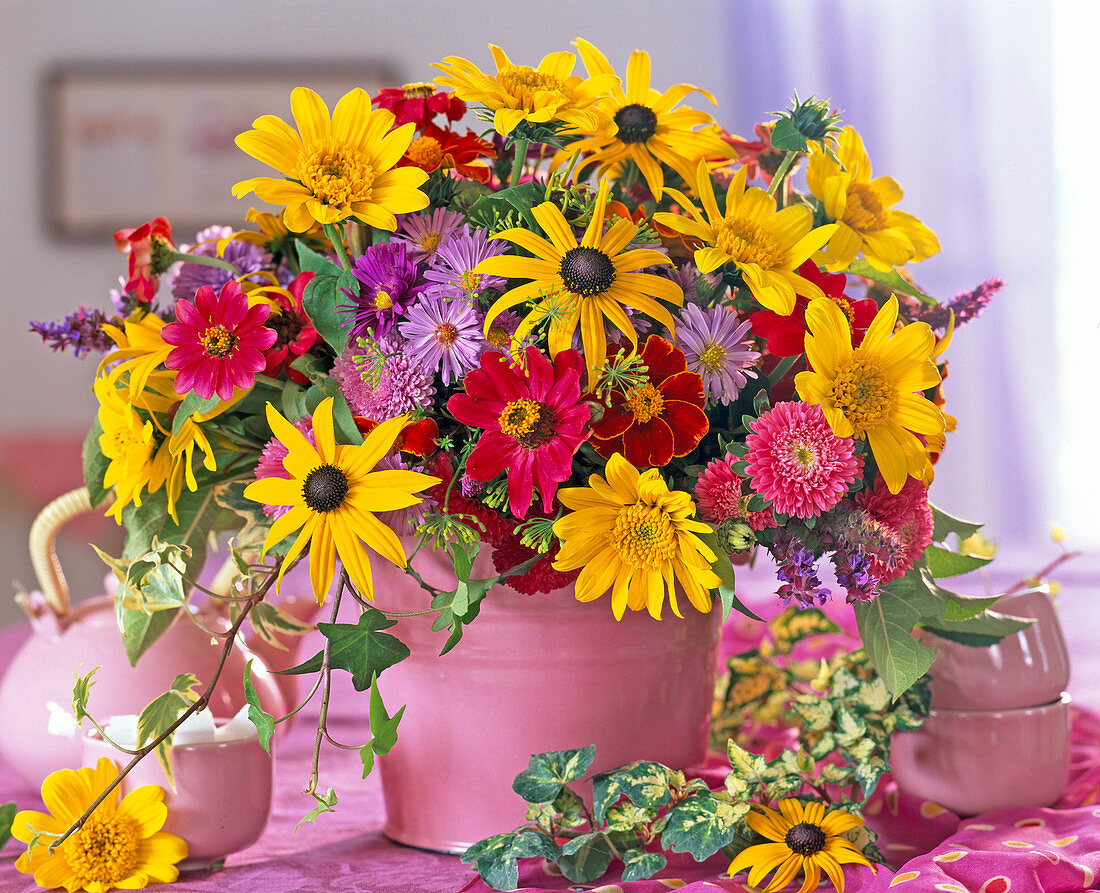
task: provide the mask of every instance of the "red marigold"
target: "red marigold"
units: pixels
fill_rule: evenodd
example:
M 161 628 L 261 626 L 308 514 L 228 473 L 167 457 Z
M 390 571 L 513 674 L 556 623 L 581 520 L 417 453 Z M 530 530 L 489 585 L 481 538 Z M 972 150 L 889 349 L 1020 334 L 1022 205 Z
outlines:
M 509 507 L 515 518 L 526 517 L 536 484 L 547 510 L 553 502 L 558 484 L 571 476 L 573 454 L 587 438 L 588 408 L 581 400 L 580 381 L 585 362 L 573 348 L 559 352 L 552 363 L 532 344 L 525 351 L 526 370 L 510 362 L 505 356 L 492 350 L 482 355 L 479 368 L 470 371 L 464 378 L 465 392 L 451 395 L 447 409 L 461 423 L 485 429 L 467 460 L 465 473 L 476 481 L 489 481 L 507 470 Z
M 304 290 L 315 274 L 307 271 L 299 274 L 285 289 L 274 289 L 265 291 L 273 306 L 275 312 L 268 318 L 267 325 L 276 332 L 276 339 L 267 353 L 263 374 L 276 378 L 282 371 L 294 382 L 305 385 L 309 383 L 308 377 L 291 366 L 294 360 L 306 352 L 321 340 L 320 336 L 303 304 Z
M 650 334 L 642 348 L 641 358 L 648 371 L 645 381 L 624 393 L 617 391 L 612 393 L 609 407 L 600 421 L 593 426 L 592 443 L 598 454 L 606 459 L 618 451 L 636 468 L 663 467 L 674 457 L 682 457 L 692 451 L 709 429 L 709 422 L 703 410 L 705 395 L 701 375 L 687 371 L 685 354 L 664 338 Z
M 898 536 L 902 544 L 900 552 L 894 556 L 893 566 L 888 566 L 876 560 L 872 560 L 873 570 L 883 583 L 902 576 L 912 567 L 932 541 L 934 523 L 928 499 L 927 488 L 918 478 L 908 477 L 898 493 L 891 495 L 885 481 L 879 476 L 872 491 L 862 491 L 855 496 L 855 502 L 873 518 Z
M 444 130 L 433 124 L 428 124 L 420 134 L 410 145 L 404 156 L 397 163 L 397 167 L 416 166 L 430 174 L 441 167 L 445 170 L 455 170 L 459 176 L 485 183 L 489 179 L 490 171 L 487 166 L 475 163 L 479 157 L 493 158 L 497 154 L 490 144 L 480 139 L 470 130 L 463 136 L 449 130 Z
M 133 292 L 139 301 L 146 304 L 152 301 L 158 289 L 157 275 L 165 270 L 170 262 L 160 255 L 173 252 L 174 248 L 171 238 L 171 224 L 165 217 L 157 217 L 134 229 L 123 229 L 115 232 L 114 236 L 117 250 L 129 254 L 128 267 L 129 278 L 125 285 L 126 290 Z
M 371 100 L 374 106 L 391 110 L 395 117 L 395 127 L 412 121 L 418 130 L 424 128 L 438 114 L 443 113 L 449 121 L 456 121 L 462 118 L 466 111 L 466 104 L 451 93 L 436 90 L 434 85 L 429 83 L 411 83 L 399 88 L 384 88 Z
M 805 351 L 804 342 L 807 331 L 805 313 L 810 299 L 798 295 L 794 309 L 789 316 L 782 316 L 770 310 L 761 310 L 749 315 L 753 334 L 768 339 L 767 350 L 774 356 L 799 356 Z M 827 273 L 820 271 L 812 260 L 807 260 L 797 268 L 798 274 L 816 285 L 843 310 L 851 326 L 853 347 L 859 346 L 867 328 L 873 320 L 878 310 L 878 304 L 872 299 L 850 300 L 844 293 L 848 278 L 842 273 Z
M 194 389 L 204 400 L 216 395 L 223 400 L 230 400 L 235 388 L 250 388 L 257 373 L 265 367 L 264 351 L 276 340 L 276 331 L 263 327 L 271 309 L 267 304 L 259 304 L 249 307 L 247 298 L 235 280 L 229 280 L 217 296 L 210 286 L 203 286 L 196 292 L 194 304 L 184 299 L 177 300 L 174 311 L 177 321 L 164 326 L 160 333 L 165 343 L 176 345 L 164 361 L 167 368 L 179 370 L 175 380 L 175 391 L 183 395 Z

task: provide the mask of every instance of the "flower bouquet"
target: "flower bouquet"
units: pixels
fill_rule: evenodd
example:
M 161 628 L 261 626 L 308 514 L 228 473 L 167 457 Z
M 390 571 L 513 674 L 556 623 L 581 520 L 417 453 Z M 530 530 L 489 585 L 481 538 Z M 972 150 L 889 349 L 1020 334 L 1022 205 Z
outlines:
M 33 325 L 56 348 L 104 352 L 92 385 L 100 410 L 83 452 L 90 498 L 127 529 L 125 553 L 107 560 L 118 578 L 117 615 L 134 661 L 191 598 L 213 534 L 230 534 L 231 571 L 207 590 L 239 629 L 246 617 L 269 638 L 296 626 L 279 611 L 277 593 L 289 568 L 306 561 L 314 599 L 355 602 L 356 624 L 321 624 L 329 647 L 297 672 L 349 671 L 370 694 L 373 743 L 362 748 L 365 771 L 397 733 L 376 689 L 377 677 L 408 652 L 385 629 L 395 621 L 372 603 L 379 561 L 417 575 L 417 550 L 436 550 L 454 566 L 454 589 L 430 587 L 425 605 L 452 649 L 499 582 L 531 596 L 572 584 L 579 601 L 603 600 L 616 619 L 640 611 L 667 625 L 685 612 L 748 611 L 734 594 L 735 567 L 769 552 L 777 567 L 776 597 L 799 608 L 843 601 L 851 607 L 870 669 L 895 699 L 924 675 L 936 652 L 910 634 L 919 626 L 950 638 L 989 641 L 1018 627 L 988 610 L 993 600 L 968 600 L 940 588 L 935 579 L 973 569 L 988 560 L 948 548 L 945 539 L 977 529 L 929 505 L 928 486 L 954 420 L 943 408 L 944 357 L 956 325 L 976 315 L 1000 285 L 995 279 L 943 305 L 916 286 L 908 268 L 940 250 L 932 230 L 897 207 L 904 194 L 891 177 L 874 176 L 860 136 L 823 102 L 798 100 L 746 140 L 722 130 L 709 113 L 682 104 L 691 96 L 713 105 L 710 92 L 685 84 L 654 90 L 647 53 L 634 51 L 622 78 L 594 45 L 577 39 L 577 54 L 556 51 L 531 68 L 491 46 L 495 72 L 453 56 L 436 63 L 436 82 L 342 96 L 331 113 L 316 92 L 298 87 L 290 99 L 295 126 L 268 114 L 236 138 L 239 148 L 275 171 L 232 186 L 277 208 L 248 211 L 249 227 L 211 226 L 184 244 L 163 217 L 115 235 L 130 267 L 107 312 L 82 308 L 62 323 Z M 176 711 L 142 725 L 142 748 L 161 747 L 197 699 L 185 689 Z M 495 575 L 471 579 L 477 553 L 493 555 Z M 254 702 L 252 715 L 266 743 L 274 721 Z M 826 813 L 813 804 L 784 812 L 789 819 Z M 853 824 L 838 817 L 825 829 L 830 839 Z M 327 809 L 315 772 L 308 791 Z M 482 134 L 459 123 L 472 117 L 488 124 Z

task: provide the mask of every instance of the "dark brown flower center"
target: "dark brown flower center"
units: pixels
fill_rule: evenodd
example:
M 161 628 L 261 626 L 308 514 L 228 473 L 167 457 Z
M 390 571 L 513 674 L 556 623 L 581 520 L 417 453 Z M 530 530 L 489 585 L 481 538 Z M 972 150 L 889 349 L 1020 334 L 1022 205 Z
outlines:
M 619 109 L 614 116 L 614 121 L 618 129 L 618 138 L 625 143 L 643 143 L 655 134 L 657 123 L 657 117 L 654 111 L 644 105 L 636 104 L 629 104 Z
M 797 853 L 805 857 L 815 854 L 824 848 L 827 839 L 825 834 L 820 827 L 815 824 L 803 822 L 795 825 L 788 831 L 785 837 L 785 844 L 792 852 Z
M 559 272 L 565 288 L 576 294 L 586 296 L 601 294 L 609 288 L 615 280 L 616 272 L 610 257 L 598 249 L 586 247 L 578 247 L 569 250 L 562 259 Z
M 206 356 L 217 359 L 224 359 L 232 354 L 238 338 L 221 325 L 208 327 L 201 337 L 204 352 Z
M 519 445 L 529 450 L 534 450 L 554 439 L 556 418 L 552 409 L 545 404 L 526 398 L 522 398 L 506 404 L 498 419 L 502 433 L 512 436 Z
M 349 484 L 346 474 L 339 468 L 329 463 L 313 469 L 307 476 L 303 484 L 303 498 L 307 506 L 315 512 L 322 513 L 337 509 L 342 505 L 349 490 Z

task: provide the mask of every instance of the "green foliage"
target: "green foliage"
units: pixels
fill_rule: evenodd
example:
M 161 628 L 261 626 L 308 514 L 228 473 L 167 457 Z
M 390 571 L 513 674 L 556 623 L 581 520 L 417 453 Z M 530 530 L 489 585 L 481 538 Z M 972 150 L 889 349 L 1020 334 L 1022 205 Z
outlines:
M 318 804 L 303 816 L 296 825 L 294 833 L 306 822 L 315 823 L 317 818 L 323 813 L 330 812 L 335 812 L 335 808 L 338 802 L 338 798 L 333 788 L 329 787 L 325 794 L 319 794 L 315 791 L 311 791 L 310 794 Z
M 926 548 L 923 556 L 925 564 L 933 577 L 937 578 L 955 576 L 968 573 L 989 564 L 992 559 L 978 556 L 962 554 L 936 545 L 931 545 Z
M 543 202 L 545 193 L 543 186 L 535 181 L 529 181 L 496 192 L 482 195 L 475 199 L 467 211 L 467 220 L 471 225 L 487 230 L 492 233 L 499 232 L 509 228 L 521 227 L 536 232 L 541 231 L 532 213 L 532 208 Z
M 85 436 L 82 447 L 82 463 L 84 482 L 89 491 L 90 504 L 93 508 L 98 505 L 106 498 L 108 491 L 103 485 L 104 478 L 111 461 L 100 450 L 99 439 L 104 432 L 98 418 L 93 423 L 91 428 Z
M 965 521 L 954 517 L 931 504 L 934 526 L 932 539 L 936 542 L 944 542 L 949 534 L 954 533 L 964 539 L 979 531 L 983 524 L 975 522 Z
M 92 678 L 100 668 L 98 666 L 82 677 L 77 672 L 74 684 L 72 706 L 75 719 L 78 725 L 86 718 L 90 718 L 87 708 L 91 689 L 95 682 Z
M 372 680 L 369 703 L 369 719 L 372 735 L 371 748 L 375 754 L 382 755 L 389 753 L 397 741 L 397 729 L 406 706 L 401 707 L 392 718 L 387 712 L 377 685 L 377 676 Z
M 513 782 L 513 790 L 529 803 L 547 803 L 555 800 L 561 792 L 563 786 L 570 782 L 579 780 L 586 773 L 594 758 L 595 750 L 594 745 L 579 749 L 544 753 L 531 756 L 528 768 L 517 775 Z
M 313 630 L 313 625 L 300 621 L 268 601 L 260 601 L 249 612 L 248 619 L 254 631 L 261 640 L 280 650 L 287 650 L 279 636 L 301 636 Z
M 11 831 L 13 821 L 18 810 L 15 802 L 8 802 L 0 805 L 0 847 L 3 847 L 12 836 Z
M 339 357 L 346 345 L 347 334 L 336 306 L 347 301 L 340 289 L 345 288 L 354 293 L 358 292 L 358 282 L 350 272 L 341 269 L 336 263 L 312 250 L 300 241 L 297 246 L 299 264 L 302 271 L 313 271 L 315 275 L 306 288 L 303 297 L 303 305 L 321 336 Z
M 198 695 L 192 690 L 199 685 L 199 680 L 192 674 L 187 673 L 177 675 L 168 690 L 149 703 L 139 714 L 137 726 L 137 746 L 143 747 L 169 730 L 178 719 L 182 713 L 198 700 Z M 155 749 L 155 754 L 163 770 L 167 781 L 174 791 L 175 787 L 172 769 L 171 746 L 173 736 L 169 734 Z
M 329 662 L 331 667 L 346 670 L 351 676 L 355 691 L 363 691 L 370 686 L 373 678 L 387 668 L 409 656 L 409 648 L 394 636 L 382 631 L 395 625 L 397 621 L 391 619 L 377 609 L 366 607 L 359 616 L 355 624 L 322 622 L 317 624 L 317 629 L 329 640 Z M 321 669 L 321 653 L 308 662 L 310 669 L 293 668 L 299 672 L 315 672 Z
M 252 666 L 253 660 L 249 659 L 245 666 L 243 684 L 248 709 L 247 716 L 256 728 L 259 741 L 266 752 L 270 753 L 270 741 L 274 732 L 275 722 L 273 717 L 263 709 L 252 680 Z
M 735 590 L 735 571 L 727 553 L 718 543 L 716 534 L 712 532 L 697 534 L 717 556 L 712 568 L 719 577 L 721 582 L 717 590 L 722 609 L 722 622 L 725 623 L 734 608 L 740 613 L 754 620 L 763 622 L 759 617 L 742 603 L 737 596 Z
M 852 262 L 847 268 L 847 272 L 873 281 L 885 286 L 894 292 L 916 298 L 926 305 L 935 306 L 939 304 L 937 299 L 926 294 L 899 274 L 896 270 L 884 271 L 878 270 L 865 260 L 861 258 Z

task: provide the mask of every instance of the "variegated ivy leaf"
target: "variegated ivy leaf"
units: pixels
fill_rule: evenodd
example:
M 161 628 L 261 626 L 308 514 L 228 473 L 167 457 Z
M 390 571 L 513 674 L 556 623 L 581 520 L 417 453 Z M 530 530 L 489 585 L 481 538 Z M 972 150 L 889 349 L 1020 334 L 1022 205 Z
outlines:
M 632 802 L 644 808 L 656 808 L 668 802 L 671 797 L 669 786 L 672 780 L 672 771 L 657 762 L 634 762 L 607 773 L 597 774 L 593 779 L 594 817 L 598 823 L 604 821 L 607 810 L 625 796 Z
M 918 728 L 924 723 L 924 716 L 915 712 L 906 700 L 901 700 L 895 706 L 892 715 L 895 725 L 896 730 L 903 731 L 913 730 Z
M 832 731 L 826 730 L 816 744 L 811 748 L 810 753 L 815 759 L 820 760 L 836 749 L 837 745 L 835 737 Z
M 846 755 L 849 759 L 858 764 L 871 759 L 872 755 L 876 750 L 875 742 L 865 738 L 853 743 L 851 747 L 845 748 Z
M 198 696 L 194 689 L 200 684 L 198 678 L 189 673 L 176 675 L 168 691 L 151 701 L 140 713 L 137 724 L 137 743 L 140 748 L 154 740 L 169 729 L 182 713 L 198 700 Z M 176 791 L 172 770 L 171 747 L 172 735 L 168 735 L 155 749 L 155 754 L 173 791 Z
M 834 698 L 842 697 L 846 699 L 854 693 L 862 685 L 862 681 L 845 667 L 841 667 L 834 673 L 830 689 L 830 696 Z
M 315 626 L 302 622 L 265 600 L 256 604 L 249 613 L 249 622 L 260 639 L 279 650 L 288 650 L 279 636 L 300 636 L 312 631 Z
M 552 803 L 529 803 L 525 813 L 525 820 L 536 824 L 548 833 L 552 831 L 557 815 L 557 811 Z
M 558 828 L 573 829 L 586 824 L 584 803 L 580 796 L 568 787 L 563 787 L 561 792 L 551 805 L 558 816 L 557 821 Z
M 853 767 L 849 765 L 841 765 L 829 763 L 822 766 L 819 777 L 825 784 L 840 785 L 844 785 L 848 783 L 852 780 L 854 773 Z
M 90 717 L 87 707 L 91 687 L 95 684 L 93 677 L 100 667 L 95 667 L 82 678 L 79 674 L 75 674 L 72 705 L 74 716 L 78 726 L 85 717 Z
M 556 861 L 564 876 L 575 883 L 581 884 L 590 882 L 602 876 L 606 871 L 614 855 L 606 835 L 600 831 L 580 836 L 570 841 L 561 848 L 561 854 Z
M 803 786 L 804 782 L 803 778 L 798 775 L 786 775 L 769 784 L 768 791 L 770 797 L 776 799 L 781 799 L 786 796 L 794 794 L 800 791 Z
M 739 746 L 736 742 L 730 739 L 727 745 L 727 755 L 734 773 L 750 785 L 764 784 L 767 764 L 763 757 L 752 753 Z
M 769 623 L 769 629 L 775 642 L 777 651 L 782 654 L 788 654 L 798 642 L 812 635 L 834 634 L 840 631 L 838 626 L 817 609 L 807 609 L 790 606 L 783 611 Z
M 886 710 L 889 706 L 891 701 L 891 696 L 881 677 L 876 676 L 871 680 L 861 682 L 856 698 L 858 703 L 868 710 L 878 712 Z
M 678 803 L 669 810 L 661 839 L 662 847 L 673 852 L 690 853 L 695 860 L 700 862 L 710 857 L 734 838 L 737 822 L 749 812 L 750 804 L 742 802 L 734 803 L 725 798 L 708 791 L 701 791 Z
M 191 552 L 190 548 L 162 542 L 154 535 L 149 550 L 131 560 L 114 558 L 93 545 L 92 547 L 111 570 L 118 582 L 116 598 L 124 609 L 148 614 L 181 607 L 185 601 L 183 577 Z
M 610 831 L 630 831 L 634 826 L 649 823 L 656 815 L 655 810 L 649 810 L 628 802 L 624 802 L 620 805 L 609 807 L 606 812 L 606 823 Z
M 652 853 L 639 849 L 631 849 L 622 852 L 621 857 L 624 864 L 622 878 L 624 882 L 647 879 L 666 867 L 667 859 L 659 853 Z
M 514 791 L 526 801 L 532 803 L 551 802 L 557 798 L 563 785 L 578 780 L 583 777 L 590 767 L 595 755 L 595 745 L 590 745 L 584 748 L 531 755 L 528 768 L 516 776 L 512 786 Z
M 882 775 L 890 769 L 882 757 L 877 755 L 861 761 L 854 767 L 854 778 L 858 782 L 865 797 L 872 793 Z
M 824 731 L 832 725 L 834 709 L 832 703 L 826 699 L 812 695 L 799 695 L 793 700 L 792 709 L 802 720 L 808 729 L 812 731 Z
M 837 732 L 836 736 L 839 743 L 843 746 L 848 746 L 859 740 L 866 733 L 866 723 L 860 718 L 846 705 L 842 704 L 838 709 L 836 715 Z

